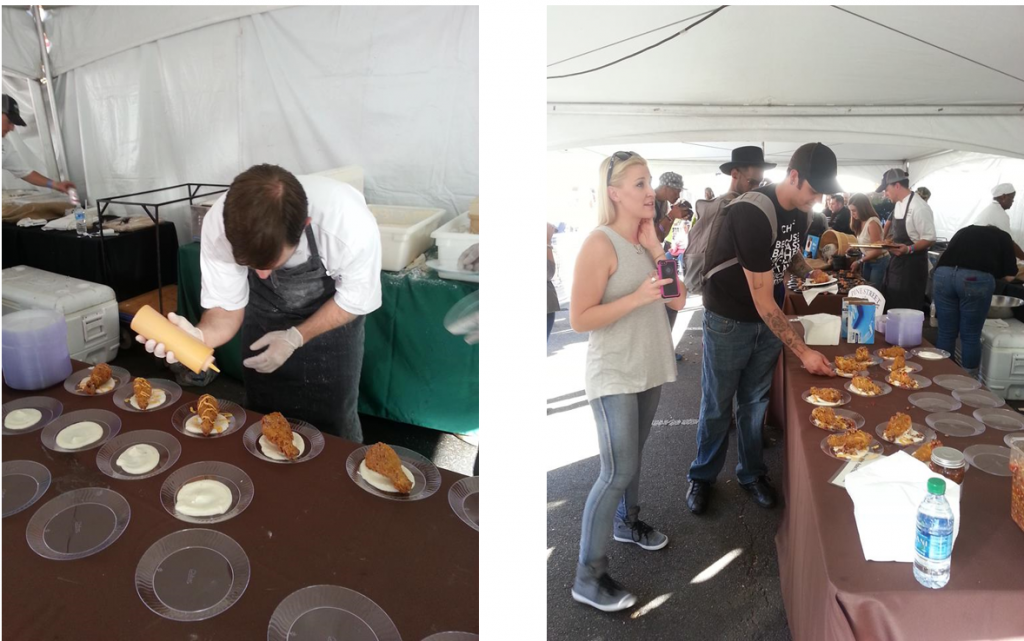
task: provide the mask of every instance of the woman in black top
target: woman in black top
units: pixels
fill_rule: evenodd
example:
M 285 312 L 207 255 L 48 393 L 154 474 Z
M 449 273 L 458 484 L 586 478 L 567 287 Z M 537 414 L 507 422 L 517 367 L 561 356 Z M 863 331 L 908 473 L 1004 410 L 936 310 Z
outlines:
M 973 374 L 977 374 L 981 358 L 981 334 L 995 288 L 995 278 L 1012 280 L 1017 271 L 1013 242 L 1009 234 L 993 226 L 972 225 L 962 229 L 955 234 L 937 264 L 934 275 L 934 299 L 938 324 L 937 347 L 953 354 L 958 333 L 961 341 L 961 366 Z

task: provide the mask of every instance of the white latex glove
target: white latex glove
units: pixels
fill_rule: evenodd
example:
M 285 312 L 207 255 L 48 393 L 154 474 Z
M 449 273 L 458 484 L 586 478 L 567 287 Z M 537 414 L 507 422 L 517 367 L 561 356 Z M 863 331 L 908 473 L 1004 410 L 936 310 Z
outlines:
M 145 338 L 141 335 L 137 335 L 136 340 L 140 343 L 144 344 L 146 351 L 153 354 L 159 358 L 165 359 L 168 363 L 173 364 L 178 362 L 173 352 L 167 351 L 163 343 L 158 343 L 154 340 Z M 167 317 L 170 322 L 186 332 L 200 341 L 205 343 L 203 332 L 194 326 L 186 319 L 172 312 Z
M 259 354 L 244 360 L 243 365 L 264 374 L 273 372 L 282 366 L 295 351 L 304 345 L 304 340 L 297 328 L 293 327 L 285 331 L 274 331 L 268 333 L 251 345 L 250 350 L 267 349 Z
M 479 272 L 479 242 L 466 249 L 460 256 L 458 263 L 459 269 L 466 271 Z

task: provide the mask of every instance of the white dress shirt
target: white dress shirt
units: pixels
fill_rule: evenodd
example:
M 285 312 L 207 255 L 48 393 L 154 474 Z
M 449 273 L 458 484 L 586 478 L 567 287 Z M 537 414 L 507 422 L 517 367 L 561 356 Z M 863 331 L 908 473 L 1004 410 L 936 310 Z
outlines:
M 910 194 L 902 200 L 895 204 L 893 219 L 900 220 L 907 218 L 906 223 L 907 231 L 911 241 L 915 243 L 920 240 L 936 241 L 936 235 L 933 212 L 928 204 L 918 195 L 914 195 L 910 203 L 909 216 L 907 210 L 907 203 L 910 198 Z
M 976 219 L 972 224 L 982 226 L 994 226 L 1012 235 L 1010 229 L 1010 221 L 1008 213 L 1003 209 L 1001 205 L 993 200 L 984 208 L 979 213 Z
M 298 176 L 307 198 L 311 229 L 324 267 L 336 284 L 334 300 L 343 310 L 355 315 L 368 315 L 381 306 L 381 250 L 380 233 L 374 216 L 368 209 L 362 194 L 352 186 L 322 176 Z M 214 203 L 203 220 L 201 247 L 201 306 L 206 309 L 217 307 L 231 311 L 245 308 L 249 297 L 248 268 L 237 264 L 224 231 L 223 209 L 226 193 Z M 295 252 L 284 265 L 284 269 L 296 267 L 308 260 L 311 254 L 304 232 Z
M 4 139 L 2 143 L 2 168 L 21 180 L 34 171 L 26 165 L 17 150 Z

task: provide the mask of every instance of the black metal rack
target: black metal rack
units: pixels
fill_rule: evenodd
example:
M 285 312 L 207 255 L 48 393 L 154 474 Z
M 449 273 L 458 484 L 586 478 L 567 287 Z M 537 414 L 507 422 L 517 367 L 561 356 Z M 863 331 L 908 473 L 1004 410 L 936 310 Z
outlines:
M 230 185 L 199 183 L 186 183 L 173 186 L 107 198 L 98 199 L 96 203 L 98 211 L 100 247 L 103 277 L 107 279 L 107 266 L 103 240 L 102 218 L 107 208 L 112 204 L 141 207 L 145 214 L 155 223 L 156 251 L 159 311 L 164 314 L 162 294 L 162 272 L 159 223 L 159 209 L 164 206 L 182 203 L 186 201 L 193 206 L 195 198 L 202 198 L 226 192 Z M 146 203 L 122 200 L 182 188 L 187 188 L 189 196 L 158 203 Z M 200 189 L 205 187 L 216 188 L 216 190 L 203 194 L 198 193 Z

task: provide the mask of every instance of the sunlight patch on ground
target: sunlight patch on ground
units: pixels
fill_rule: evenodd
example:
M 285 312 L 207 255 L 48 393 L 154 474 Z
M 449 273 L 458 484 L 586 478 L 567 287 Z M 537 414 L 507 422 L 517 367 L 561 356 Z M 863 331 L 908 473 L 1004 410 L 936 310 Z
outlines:
M 548 510 L 554 509 L 563 505 L 567 502 L 564 499 L 562 500 L 548 502 L 547 507 Z
M 691 582 L 691 584 L 699 584 L 707 581 L 713 578 L 723 570 L 734 560 L 742 554 L 743 548 L 737 548 L 726 554 L 714 563 L 697 575 Z
M 637 619 L 645 615 L 651 611 L 665 603 L 672 595 L 674 593 L 668 593 L 657 597 L 631 614 L 630 619 Z
M 547 550 L 547 559 L 549 560 L 555 548 L 556 547 L 552 547 Z

